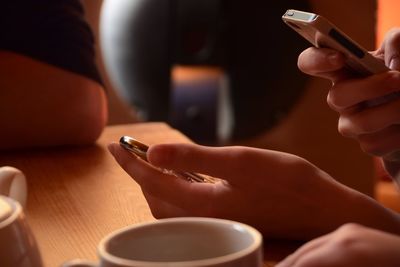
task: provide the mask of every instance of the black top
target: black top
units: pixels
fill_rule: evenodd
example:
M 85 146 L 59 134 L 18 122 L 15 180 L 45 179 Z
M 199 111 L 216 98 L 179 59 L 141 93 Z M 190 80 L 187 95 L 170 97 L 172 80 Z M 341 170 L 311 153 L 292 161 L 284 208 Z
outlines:
M 18 53 L 62 68 L 82 75 L 101 83 L 101 79 L 95 63 L 94 50 L 94 38 L 92 32 L 84 18 L 84 10 L 79 0 L 7 0 L 1 1 L 0 30 L 0 50 L 6 50 Z

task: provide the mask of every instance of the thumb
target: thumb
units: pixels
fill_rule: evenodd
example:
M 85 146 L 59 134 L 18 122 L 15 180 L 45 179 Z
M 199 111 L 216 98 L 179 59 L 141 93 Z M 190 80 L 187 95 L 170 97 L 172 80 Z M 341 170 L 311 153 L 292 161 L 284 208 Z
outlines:
M 232 185 L 246 184 L 248 179 L 257 179 L 263 172 L 265 168 L 272 177 L 279 176 L 280 171 L 280 167 L 286 166 L 292 162 L 296 162 L 297 157 L 291 156 L 291 158 L 288 154 L 255 148 L 234 146 L 232 147 L 209 147 L 192 144 L 163 144 L 151 146 L 148 151 L 148 158 L 150 163 L 158 167 L 179 171 L 186 171 L 200 173 L 208 175 L 228 181 Z
M 400 71 L 400 29 L 394 29 L 388 33 L 384 43 L 385 63 L 390 69 Z
M 185 171 L 201 173 L 218 177 L 220 178 L 228 176 L 232 173 L 226 170 L 227 159 L 228 153 L 226 148 L 207 147 L 194 144 L 158 144 L 150 147 L 147 154 L 149 162 L 155 166 L 178 171 Z
M 186 171 L 200 173 L 208 175 L 228 181 L 231 184 L 243 184 L 244 174 L 249 175 L 255 171 L 255 169 L 251 158 L 256 157 L 257 151 L 250 151 L 250 149 L 243 147 L 209 147 L 192 144 L 162 144 L 151 146 L 148 152 L 148 158 L 151 163 L 152 164 L 159 167 L 179 171 Z

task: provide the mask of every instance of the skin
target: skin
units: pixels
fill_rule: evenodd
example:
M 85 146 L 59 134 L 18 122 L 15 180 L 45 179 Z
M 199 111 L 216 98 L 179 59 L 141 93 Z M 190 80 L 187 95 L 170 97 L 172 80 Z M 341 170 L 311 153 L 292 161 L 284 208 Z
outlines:
M 141 187 L 155 217 L 192 216 L 206 216 L 227 218 L 244 222 L 253 225 L 268 237 L 303 239 L 317 238 L 307 243 L 280 263 L 279 267 L 293 266 L 304 267 L 346 266 L 350 267 L 400 266 L 400 216 L 396 213 L 386 209 L 374 200 L 341 184 L 309 162 L 296 156 L 275 151 L 241 147 L 229 147 L 215 148 L 200 146 L 193 144 L 164 144 L 151 146 L 147 155 L 151 165 L 122 149 L 118 144 L 111 144 L 108 148 L 117 161 L 135 180 Z M 400 86 L 400 59 L 396 49 L 400 44 L 400 31 L 396 30 L 389 33 L 381 48 L 373 53 L 394 70 L 362 78 L 353 78 L 344 68 L 344 56 L 332 50 L 309 48 L 300 55 L 298 65 L 304 73 L 332 80 L 332 87 L 327 96 L 328 105 L 339 114 L 338 128 L 340 133 L 347 137 L 354 138 L 365 152 L 382 158 L 386 168 L 395 179 L 399 169 L 397 153 L 400 147 L 398 122 L 400 121 L 400 99 L 392 98 L 387 101 L 380 101 L 387 95 L 397 91 Z M 203 184 L 189 183 L 159 171 L 154 166 L 160 168 L 199 172 L 223 179 L 223 182 L 215 184 Z
M 380 157 L 390 175 L 399 182 L 399 178 L 400 120 L 400 100 L 397 93 L 400 87 L 400 59 L 399 55 L 400 37 L 400 29 L 394 29 L 388 33 L 383 45 L 372 54 L 381 59 L 390 67 L 391 71 L 363 78 L 353 78 L 343 70 L 344 64 L 344 59 L 342 55 L 332 50 L 311 48 L 305 51 L 300 55 L 298 63 L 300 69 L 306 73 L 331 80 L 333 85 L 327 96 L 328 105 L 339 114 L 338 130 L 343 136 L 355 139 L 364 151 L 374 156 Z M 357 267 L 400 266 L 400 236 L 357 225 L 346 225 L 331 233 L 311 241 L 281 262 L 278 267 L 308 267 L 353 266 Z M 372 106 L 364 103 L 374 103 Z
M 298 66 L 304 72 L 311 75 L 332 80 L 333 85 L 327 96 L 327 102 L 330 107 L 339 114 L 338 130 L 343 136 L 355 139 L 360 145 L 364 152 L 381 158 L 388 172 L 396 179 L 400 168 L 400 125 L 400 98 L 394 98 L 382 104 L 370 107 L 365 107 L 365 102 L 379 102 L 389 95 L 398 92 L 400 87 L 400 60 L 398 47 L 400 46 L 400 32 L 397 28 L 388 33 L 387 37 L 381 47 L 372 54 L 384 61 L 392 70 L 381 74 L 374 75 L 364 78 L 352 78 L 344 69 L 344 56 L 330 49 L 322 49 L 310 48 L 304 51 L 299 57 Z
M 399 266 L 400 260 L 400 237 L 380 231 L 355 224 L 346 224 L 334 232 L 309 242 L 275 267 L 364 267 L 394 267 Z
M 84 145 L 94 143 L 107 122 L 107 106 L 105 92 L 101 85 L 85 77 L 38 61 L 31 58 L 0 50 L 0 107 L 0 122 L 4 130 L 0 132 L 0 150 L 17 149 L 22 148 L 67 145 Z
M 370 198 L 337 182 L 324 172 L 304 159 L 293 155 L 275 151 L 245 147 L 208 147 L 191 144 L 163 144 L 151 146 L 148 152 L 148 158 L 152 165 L 138 158 L 115 143 L 109 146 L 111 153 L 126 172 L 130 174 L 141 187 L 153 214 L 157 218 L 184 216 L 202 216 L 224 218 L 240 221 L 254 226 L 266 236 L 270 237 L 307 240 L 327 233 L 347 222 L 357 222 L 388 231 L 400 233 L 400 218 L 394 213 L 386 209 Z M 160 168 L 196 172 L 220 178 L 225 181 L 214 184 L 192 183 L 161 172 L 153 166 Z

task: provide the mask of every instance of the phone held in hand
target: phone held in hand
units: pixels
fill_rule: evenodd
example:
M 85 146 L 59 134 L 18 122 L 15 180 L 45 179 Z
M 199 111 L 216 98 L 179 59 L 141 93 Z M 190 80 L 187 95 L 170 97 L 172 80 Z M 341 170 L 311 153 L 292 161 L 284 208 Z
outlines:
M 285 23 L 315 46 L 322 48 L 330 48 L 342 52 L 345 56 L 348 67 L 357 74 L 363 76 L 384 72 L 390 70 L 385 65 L 383 61 L 373 56 L 365 49 L 348 36 L 327 19 L 317 14 L 292 9 L 288 9 L 282 17 L 282 18 Z
M 147 156 L 148 146 L 145 144 L 131 137 L 127 136 L 122 136 L 119 142 L 122 147 L 138 157 L 142 159 L 148 163 Z M 169 170 L 157 168 L 162 172 L 168 174 L 181 178 L 189 182 L 210 183 L 215 183 L 218 179 L 204 175 L 190 172 L 179 171 Z

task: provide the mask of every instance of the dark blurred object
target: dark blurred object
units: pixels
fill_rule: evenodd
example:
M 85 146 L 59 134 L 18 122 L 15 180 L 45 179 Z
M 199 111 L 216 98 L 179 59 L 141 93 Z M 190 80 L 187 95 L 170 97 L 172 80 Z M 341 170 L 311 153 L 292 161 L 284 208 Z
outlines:
M 177 113 L 172 112 L 175 108 L 171 103 L 184 103 L 188 105 L 187 125 L 195 124 L 205 131 L 215 131 L 207 122 L 213 127 L 215 121 L 208 109 L 215 110 L 217 93 L 204 89 L 205 96 L 201 97 L 201 91 L 197 90 L 193 98 L 203 100 L 192 106 L 179 98 L 189 94 L 187 90 L 177 90 L 178 96 L 172 97 L 173 82 L 170 76 L 175 65 L 220 67 L 225 73 L 231 99 L 233 126 L 230 136 L 233 140 L 247 138 L 260 134 L 275 125 L 290 109 L 302 93 L 305 86 L 306 77 L 298 71 L 296 63 L 299 52 L 308 45 L 281 21 L 282 14 L 290 8 L 310 10 L 306 1 L 286 0 L 278 1 L 252 0 L 248 1 L 230 0 L 106 0 L 103 5 L 101 21 L 101 38 L 105 61 L 110 77 L 123 97 L 138 110 L 145 121 L 166 121 L 174 125 Z M 206 134 L 207 139 L 217 138 L 213 135 Z M 210 103 L 203 103 L 205 99 L 209 99 Z M 196 140 L 200 138 L 188 135 Z M 179 108 L 178 115 L 182 113 Z

